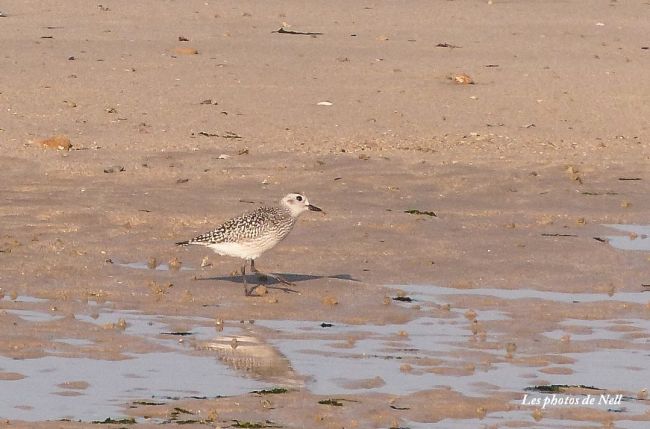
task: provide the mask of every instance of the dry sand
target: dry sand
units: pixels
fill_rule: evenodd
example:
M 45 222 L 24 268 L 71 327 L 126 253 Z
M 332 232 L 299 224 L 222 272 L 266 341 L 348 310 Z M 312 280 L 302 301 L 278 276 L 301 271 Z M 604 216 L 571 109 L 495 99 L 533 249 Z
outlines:
M 109 301 L 116 307 L 163 315 L 196 315 L 227 320 L 285 319 L 360 324 L 406 323 L 425 314 L 444 317 L 445 307 L 401 306 L 390 302 L 395 293 L 384 285 L 428 284 L 463 289 L 486 288 L 605 293 L 638 292 L 650 281 L 648 252 L 624 252 L 593 239 L 611 234 L 602 224 L 647 224 L 649 211 L 650 65 L 650 7 L 642 1 L 551 1 L 331 2 L 89 1 L 4 0 L 0 5 L 0 104 L 0 199 L 0 281 L 2 293 L 48 298 L 66 318 L 44 329 L 31 329 L 2 311 L 1 355 L 18 358 L 46 356 L 49 340 L 78 329 L 73 317 L 90 300 Z M 501 391 L 480 399 L 424 385 L 422 391 L 399 397 L 383 394 L 347 395 L 351 402 L 324 410 L 307 386 L 272 398 L 272 408 L 257 395 L 173 403 L 155 410 L 134 410 L 133 416 L 167 415 L 174 407 L 215 412 L 212 426 L 230 426 L 234 421 L 272 421 L 283 427 L 396 427 L 451 418 L 472 418 L 512 408 L 517 394 Z M 287 240 L 258 261 L 259 267 L 293 277 L 300 294 L 284 292 L 271 286 L 264 297 L 246 298 L 233 273 L 240 263 L 197 248 L 176 248 L 173 243 L 204 231 L 260 202 L 271 203 L 292 190 L 304 191 L 325 213 L 307 213 Z M 504 348 L 507 341 L 547 362 L 555 363 L 539 333 L 554 330 L 566 319 L 650 319 L 648 298 L 637 303 L 543 304 L 535 300 L 500 301 L 478 296 L 448 299 L 453 308 L 504 311 L 519 323 L 485 322 L 500 338 L 489 347 Z M 618 417 L 602 409 L 550 411 L 554 418 L 610 423 Z M 118 264 L 151 260 L 165 263 L 175 258 L 195 271 L 128 270 Z M 110 356 L 124 346 L 137 353 L 143 346 L 113 337 L 113 348 L 86 351 L 90 357 Z M 7 421 L 10 427 L 82 427 L 85 423 Z M 73 146 L 69 150 L 43 147 L 42 139 L 65 135 Z M 8 385 L 17 375 L 0 369 L 0 383 Z M 473 84 L 456 83 L 454 75 L 470 75 Z M 199 269 L 205 255 L 210 265 Z M 408 214 L 408 210 L 437 214 Z

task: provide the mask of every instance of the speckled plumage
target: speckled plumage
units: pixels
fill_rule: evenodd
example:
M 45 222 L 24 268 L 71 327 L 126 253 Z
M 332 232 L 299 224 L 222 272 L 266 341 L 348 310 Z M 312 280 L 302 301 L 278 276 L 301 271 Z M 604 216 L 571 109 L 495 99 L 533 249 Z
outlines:
M 276 235 L 280 240 L 288 234 L 295 223 L 295 218 L 293 218 L 288 210 L 277 207 L 267 207 L 263 206 L 253 211 L 228 220 L 217 228 L 211 231 L 200 235 L 190 240 L 188 244 L 210 244 L 228 242 L 235 242 L 255 240 L 264 235 L 269 234 Z
M 187 241 L 177 242 L 176 245 L 204 245 L 221 255 L 237 257 L 245 260 L 241 268 L 246 294 L 251 293 L 246 287 L 245 271 L 246 262 L 250 260 L 252 272 L 259 272 L 255 269 L 254 260 L 283 240 L 292 230 L 298 217 L 307 210 L 322 211 L 318 207 L 311 205 L 302 194 L 292 193 L 285 196 L 280 202 L 280 207 L 262 206 L 255 210 L 228 220 L 218 227 Z M 266 274 L 287 284 L 291 284 L 277 275 Z

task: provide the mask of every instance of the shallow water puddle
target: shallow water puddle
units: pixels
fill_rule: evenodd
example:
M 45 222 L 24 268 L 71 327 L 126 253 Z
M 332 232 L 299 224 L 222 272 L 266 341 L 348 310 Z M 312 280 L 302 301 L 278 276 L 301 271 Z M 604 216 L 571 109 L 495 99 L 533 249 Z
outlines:
M 650 343 L 650 320 L 642 319 L 591 320 L 568 319 L 561 323 L 562 329 L 560 329 L 544 333 L 545 336 L 556 340 L 560 340 L 568 334 L 573 341 L 623 340 L 633 343 L 642 344 L 646 344 Z
M 116 361 L 50 356 L 37 359 L 15 360 L 0 356 L 0 367 L 4 371 L 16 372 L 27 376 L 20 380 L 0 382 L 0 415 L 7 418 L 31 421 L 61 419 L 66 418 L 76 420 L 103 420 L 123 413 L 124 404 L 130 400 L 173 397 L 236 395 L 258 388 L 260 383 L 244 379 L 219 367 L 213 357 L 182 355 L 178 353 L 157 352 L 144 354 L 131 354 L 129 359 Z M 71 390 L 63 387 L 72 382 L 85 382 L 89 386 L 79 390 Z M 68 396 L 73 391 L 75 396 Z
M 68 419 L 89 421 L 124 415 L 125 403 L 133 400 L 154 398 L 158 400 L 188 397 L 209 397 L 237 395 L 258 389 L 269 388 L 271 384 L 244 376 L 229 365 L 219 361 L 213 353 L 197 350 L 192 343 L 214 338 L 216 333 L 213 320 L 204 318 L 168 317 L 146 315 L 131 311 L 117 311 L 103 308 L 93 316 L 81 314 L 75 315 L 75 320 L 101 326 L 124 319 L 126 327 L 121 335 L 135 336 L 142 342 L 151 343 L 153 351 L 144 353 L 123 352 L 124 359 L 96 359 L 84 357 L 70 357 L 68 348 L 65 356 L 56 350 L 47 350 L 48 356 L 29 359 L 14 359 L 0 355 L 0 373 L 18 373 L 24 378 L 6 380 L 0 379 L 0 415 L 5 418 L 31 421 L 42 420 Z M 18 315 L 23 320 L 34 323 L 51 322 L 50 314 L 33 310 L 4 308 L 5 313 Z M 103 347 L 90 340 L 75 338 L 62 338 L 55 341 L 74 348 Z M 241 327 L 225 327 L 219 335 L 234 337 L 240 335 Z M 191 335 L 179 335 L 171 329 L 178 324 L 191 327 Z
M 626 235 L 608 236 L 605 237 L 610 245 L 618 249 L 625 250 L 650 251 L 650 225 L 625 225 L 609 224 L 603 226 L 621 231 L 626 232 Z
M 650 360 L 650 350 L 633 350 L 627 349 L 609 349 L 580 353 L 567 353 L 563 355 L 576 360 L 568 366 L 574 373 L 561 375 L 543 374 L 544 379 L 549 380 L 550 384 L 588 385 L 611 390 L 622 390 L 635 393 L 650 386 L 650 368 L 647 364 Z
M 600 388 L 616 391 L 638 392 L 649 385 L 650 369 L 646 364 L 650 355 L 647 340 L 634 349 L 609 349 L 590 352 L 565 354 L 571 374 L 549 374 L 540 372 L 541 366 L 506 359 L 502 349 L 493 350 L 475 349 L 469 323 L 462 314 L 446 319 L 424 317 L 402 325 L 334 325 L 325 328 L 315 322 L 293 321 L 257 321 L 256 324 L 272 330 L 266 334 L 268 341 L 286 355 L 297 372 L 310 376 L 307 386 L 313 393 L 326 395 L 339 394 L 362 394 L 372 392 L 402 395 L 448 386 L 454 391 L 470 396 L 488 396 L 492 393 L 510 392 L 540 396 L 524 389 L 536 384 L 594 385 Z M 411 423 L 401 426 L 413 428 L 427 427 L 466 428 L 498 426 L 506 422 L 521 421 L 523 427 L 566 428 L 568 422 L 546 418 L 537 423 L 531 414 L 533 407 L 522 405 L 520 399 L 512 402 L 513 411 L 490 413 L 482 419 L 446 419 L 436 425 Z M 649 409 L 647 403 L 627 397 L 621 405 L 596 407 L 601 411 L 609 410 L 618 416 L 641 415 Z M 604 330 L 621 324 L 644 330 L 648 322 L 644 320 L 617 320 L 604 325 Z M 526 354 L 517 352 L 516 356 L 525 362 Z M 630 420 L 631 424 L 619 427 L 641 428 Z M 502 315 L 494 314 L 496 320 L 504 320 Z M 582 427 L 577 421 L 569 427 Z M 482 318 L 482 312 L 478 312 L 478 318 Z M 593 427 L 585 423 L 584 427 Z
M 174 398 L 230 396 L 278 386 L 299 387 L 303 385 L 313 393 L 325 395 L 379 393 L 406 394 L 448 386 L 454 391 L 470 396 L 486 396 L 496 392 L 526 393 L 525 388 L 538 384 L 587 385 L 614 391 L 637 392 L 648 385 L 650 369 L 647 364 L 650 354 L 649 323 L 646 319 L 587 320 L 567 320 L 558 324 L 558 330 L 538 334 L 558 343 L 563 336 L 571 334 L 573 344 L 612 340 L 626 342 L 626 347 L 604 346 L 592 351 L 559 353 L 557 349 L 547 354 L 564 358 L 563 364 L 530 364 L 538 355 L 527 355 L 522 349 L 516 352 L 517 360 L 507 359 L 498 338 L 499 332 L 489 332 L 479 340 L 464 312 L 468 309 L 454 307 L 442 317 L 421 317 L 404 324 L 370 325 L 322 324 L 316 321 L 265 320 L 245 323 L 231 322 L 215 324 L 213 318 L 147 315 L 136 311 L 111 309 L 107 304 L 86 306 L 88 311 L 76 312 L 72 322 L 103 331 L 107 326 L 122 326 L 113 335 L 126 336 L 140 344 L 151 344 L 150 350 L 135 352 L 128 347 L 114 360 L 72 356 L 69 350 L 48 349 L 45 357 L 16 360 L 0 355 L 0 374 L 22 374 L 24 378 L 0 379 L 0 413 L 4 418 L 27 420 L 48 420 L 64 418 L 89 421 L 123 416 L 128 403 L 138 400 L 165 401 Z M 399 286 L 420 304 L 435 303 L 452 295 L 486 295 L 511 300 L 516 296 L 565 302 L 595 302 L 622 297 L 631 300 L 639 294 L 572 294 L 528 290 L 506 291 L 495 289 L 458 289 L 429 286 Z M 483 419 L 448 419 L 433 427 L 463 428 L 521 420 L 528 427 L 565 427 L 548 418 L 538 424 L 531 418 L 530 409 L 513 402 L 514 410 L 501 413 L 490 413 Z M 43 326 L 61 323 L 46 311 L 50 303 L 0 300 L 0 311 L 18 316 L 28 325 Z M 102 337 L 62 335 L 53 341 L 77 350 L 102 349 Z M 477 320 L 498 324 L 511 321 L 507 312 L 496 310 L 477 310 Z M 615 409 L 619 418 L 647 410 L 645 402 L 630 400 Z M 559 373 L 541 372 L 545 365 L 567 369 Z
M 504 358 L 504 338 L 514 338 L 503 325 L 494 324 L 488 330 L 484 345 L 496 345 L 503 352 L 486 368 L 476 367 L 476 371 L 466 374 L 459 374 L 449 383 L 456 391 L 468 395 L 483 393 L 477 386 L 492 386 L 496 391 L 523 392 L 525 388 L 537 384 L 578 385 L 594 386 L 601 389 L 626 392 L 632 397 L 619 406 L 611 407 L 613 412 L 645 413 L 648 409 L 646 401 L 633 400 L 637 393 L 650 387 L 650 368 L 648 364 L 650 356 L 650 320 L 643 318 L 616 318 L 591 320 L 567 319 L 557 323 L 558 328 L 547 332 L 541 331 L 535 334 L 555 341 L 534 352 L 518 349 L 512 360 Z M 491 288 L 479 289 L 462 289 L 448 288 L 431 285 L 400 285 L 391 287 L 401 290 L 411 298 L 411 302 L 424 308 L 428 305 L 438 305 L 449 301 L 467 303 L 467 297 L 474 297 L 475 303 L 480 306 L 481 297 L 490 297 L 493 306 L 502 309 L 508 314 L 506 309 L 517 305 L 515 300 L 540 300 L 560 304 L 584 303 L 588 305 L 604 302 L 625 303 L 646 303 L 649 297 L 646 292 L 612 294 L 551 292 L 527 289 L 505 290 Z M 482 317 L 483 311 L 478 311 L 477 320 L 487 320 Z M 473 345 L 466 342 L 466 351 L 471 352 Z
M 3 296 L 5 297 L 0 298 L 0 301 L 4 300 L 9 301 L 11 301 L 19 303 L 43 303 L 49 301 L 48 299 L 22 295 L 16 295 L 14 299 L 8 295 Z
M 523 427 L 527 429 L 535 429 L 539 428 L 550 429 L 565 429 L 569 427 L 573 429 L 594 429 L 593 425 L 586 422 L 582 423 L 572 420 L 569 426 L 566 420 L 561 420 L 546 418 L 539 422 L 535 422 L 529 411 L 521 410 L 512 410 L 514 411 L 490 413 L 481 419 L 476 418 L 470 419 L 444 419 L 435 423 L 425 423 L 409 422 L 404 425 L 410 429 L 466 429 L 489 428 L 512 427 Z M 521 422 L 517 425 L 515 422 Z
M 462 378 L 471 378 L 478 382 L 490 383 L 505 391 L 522 391 L 526 387 L 541 380 L 546 384 L 585 385 L 614 390 L 622 390 L 635 393 L 650 386 L 650 368 L 647 364 L 650 357 L 650 319 L 631 319 L 589 320 L 568 319 L 559 323 L 560 329 L 539 333 L 554 340 L 570 339 L 571 346 L 594 345 L 598 347 L 586 347 L 584 352 L 561 353 L 557 350 L 552 354 L 570 358 L 569 363 L 562 365 L 553 365 L 559 373 L 539 373 L 538 368 L 511 364 L 507 361 L 492 364 L 488 372 L 477 371 L 470 376 L 458 378 L 452 386 L 461 393 L 472 394 L 463 385 Z M 428 304 L 444 302 L 452 296 L 461 298 L 469 296 L 497 298 L 507 302 L 519 299 L 536 299 L 562 303 L 597 303 L 603 301 L 634 303 L 648 302 L 648 293 L 636 292 L 608 294 L 555 292 L 524 289 L 509 290 L 488 288 L 482 289 L 463 289 L 449 288 L 432 285 L 401 285 L 391 287 L 404 291 L 417 303 Z M 516 352 L 518 358 L 525 357 L 521 350 Z M 478 319 L 482 319 L 482 312 L 478 311 Z M 617 341 L 610 344 L 607 340 Z
M 444 385 L 453 385 L 455 389 L 465 393 L 478 393 L 483 390 L 475 385 L 475 379 L 458 377 L 458 372 L 464 372 L 467 365 L 479 364 L 471 359 L 466 361 L 460 356 L 472 334 L 466 320 L 423 317 L 402 325 L 334 325 L 323 329 L 317 322 L 257 320 L 256 325 L 260 325 L 275 331 L 269 334 L 269 342 L 278 348 L 289 360 L 296 372 L 309 376 L 308 388 L 315 394 L 344 394 L 370 392 L 398 394 L 407 394 Z M 435 372 L 430 371 L 432 364 Z
M 8 313 L 17 315 L 17 316 L 26 321 L 33 322 L 44 322 L 51 321 L 60 320 L 64 318 L 64 316 L 58 315 L 51 313 L 47 313 L 38 311 L 17 309 L 12 309 L 10 310 L 6 310 Z
M 650 299 L 650 294 L 642 292 L 615 292 L 611 294 L 605 293 L 583 293 L 544 291 L 529 289 L 508 289 L 486 288 L 463 289 L 430 285 L 391 285 L 388 287 L 404 291 L 417 301 L 432 302 L 440 302 L 440 299 L 447 295 L 462 296 L 486 296 L 506 300 L 535 299 L 567 303 L 591 303 L 605 301 L 616 302 L 643 303 Z
M 435 423 L 428 423 L 408 422 L 403 425 L 410 429 L 467 429 L 513 427 L 522 427 L 528 429 L 591 429 L 600 428 L 623 429 L 647 429 L 647 422 L 642 421 L 624 420 L 615 420 L 612 426 L 604 425 L 600 421 L 596 427 L 593 422 L 576 420 L 563 420 L 545 417 L 536 421 L 531 415 L 530 410 L 514 410 L 512 411 L 491 413 L 482 419 L 444 419 Z

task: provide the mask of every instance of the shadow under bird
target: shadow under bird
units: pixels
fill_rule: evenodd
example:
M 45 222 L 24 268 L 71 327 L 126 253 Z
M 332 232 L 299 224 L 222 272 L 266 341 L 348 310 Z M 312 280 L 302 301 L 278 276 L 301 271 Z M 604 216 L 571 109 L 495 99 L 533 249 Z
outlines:
M 255 268 L 255 260 L 265 252 L 274 247 L 290 233 L 294 226 L 298 217 L 306 211 L 323 211 L 310 203 L 304 195 L 297 193 L 289 193 L 281 200 L 279 206 L 272 207 L 262 206 L 255 210 L 230 219 L 212 231 L 202 234 L 189 240 L 175 243 L 179 245 L 203 245 L 208 247 L 218 254 L 226 256 L 237 257 L 244 260 L 241 269 L 245 295 L 249 297 L 254 288 L 248 289 L 246 281 L 246 266 L 249 260 L 251 271 L 256 274 L 268 276 L 282 283 L 292 286 L 294 285 L 277 274 L 263 273 Z

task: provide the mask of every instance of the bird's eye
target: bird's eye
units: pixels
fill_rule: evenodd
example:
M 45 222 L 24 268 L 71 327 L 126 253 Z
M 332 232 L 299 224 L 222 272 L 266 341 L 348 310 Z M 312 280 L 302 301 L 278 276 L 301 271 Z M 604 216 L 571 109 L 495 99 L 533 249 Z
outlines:
M 297 196 L 296 199 L 297 201 L 301 202 L 303 199 L 303 197 L 301 196 Z

